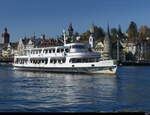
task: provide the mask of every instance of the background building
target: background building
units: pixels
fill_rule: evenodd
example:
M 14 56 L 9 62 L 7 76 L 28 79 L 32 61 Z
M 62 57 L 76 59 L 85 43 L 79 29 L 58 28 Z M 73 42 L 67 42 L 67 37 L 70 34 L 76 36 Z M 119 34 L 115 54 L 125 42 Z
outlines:
M 10 35 L 7 31 L 7 28 L 5 28 L 3 33 L 2 34 L 2 43 L 6 44 L 4 43 L 10 43 Z

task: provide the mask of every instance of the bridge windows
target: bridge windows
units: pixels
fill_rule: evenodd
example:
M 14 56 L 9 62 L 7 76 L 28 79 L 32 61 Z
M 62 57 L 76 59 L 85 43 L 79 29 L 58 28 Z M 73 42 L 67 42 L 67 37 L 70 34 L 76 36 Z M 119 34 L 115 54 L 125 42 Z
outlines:
M 84 45 L 72 45 L 71 48 L 76 49 L 86 49 L 88 48 Z

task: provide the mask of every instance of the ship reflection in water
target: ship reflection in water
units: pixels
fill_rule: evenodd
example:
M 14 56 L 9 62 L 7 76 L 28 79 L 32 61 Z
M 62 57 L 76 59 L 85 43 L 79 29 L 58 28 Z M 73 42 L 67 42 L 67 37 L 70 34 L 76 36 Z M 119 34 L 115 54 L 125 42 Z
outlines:
M 49 73 L 35 72 L 37 73 L 32 72 L 12 71 L 12 68 L 1 67 L 0 76 L 0 111 L 16 111 L 27 112 L 25 111 L 44 112 L 48 111 L 51 112 L 68 112 L 66 111 L 75 112 L 100 112 L 105 111 L 103 112 L 122 111 L 149 111 L 150 93 L 149 95 L 150 88 L 147 87 L 150 79 L 146 73 L 143 78 L 139 76 L 141 76 L 140 71 L 137 76 L 138 69 L 142 70 L 145 72 L 149 70 L 149 68 L 137 68 L 125 67 L 119 68 L 118 76 L 112 75 L 101 75 L 71 74 L 63 74 Z M 142 86 L 141 83 L 142 79 L 146 80 Z M 135 73 L 137 78 L 135 80 Z M 130 73 L 126 72 L 130 70 Z
M 24 87 L 25 92 L 30 93 L 26 98 L 26 99 L 36 103 L 37 104 L 33 106 L 39 106 L 42 108 L 47 108 L 53 111 L 55 111 L 55 109 L 59 111 L 67 111 L 71 109 L 72 111 L 76 111 L 77 107 L 78 108 L 82 109 L 79 111 L 94 111 L 96 107 L 89 106 L 88 108 L 88 105 L 90 105 L 102 102 L 108 102 L 111 100 L 107 98 L 109 98 L 113 99 L 113 96 L 116 91 L 116 77 L 114 76 L 106 76 L 102 75 L 100 76 L 96 75 L 90 76 L 92 75 L 74 74 L 68 74 L 42 73 L 22 72 L 16 71 L 14 76 L 16 76 L 16 78 L 24 79 L 24 84 L 21 84 L 21 88 Z M 100 80 L 99 76 L 100 77 L 102 78 Z M 103 98 L 102 100 L 100 99 Z

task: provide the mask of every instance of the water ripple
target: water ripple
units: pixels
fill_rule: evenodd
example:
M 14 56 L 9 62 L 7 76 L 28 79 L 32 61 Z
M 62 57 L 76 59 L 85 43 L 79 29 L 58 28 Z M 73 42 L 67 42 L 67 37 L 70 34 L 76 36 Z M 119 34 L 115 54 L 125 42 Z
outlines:
M 58 74 L 55 73 L 29 72 L 13 71 L 11 67 L 0 67 L 0 111 L 17 112 L 17 111 L 22 112 L 65 112 L 101 112 L 124 111 L 150 111 L 150 82 L 149 71 L 150 67 L 120 67 L 118 71 L 117 77 L 108 75 L 92 75 Z

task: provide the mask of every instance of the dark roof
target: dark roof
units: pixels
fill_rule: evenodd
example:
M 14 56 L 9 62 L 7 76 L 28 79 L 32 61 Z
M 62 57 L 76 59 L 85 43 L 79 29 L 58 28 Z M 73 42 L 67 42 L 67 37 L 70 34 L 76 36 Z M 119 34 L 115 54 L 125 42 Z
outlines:
M 2 49 L 7 46 L 7 44 L 1 43 L 0 44 L 0 49 Z
M 9 43 L 0 43 L 0 49 L 6 49 Z M 10 45 L 13 49 L 17 49 L 18 43 L 18 42 L 14 43 L 10 43 Z
M 18 42 L 14 43 L 10 43 L 10 44 L 13 49 L 17 49 L 18 43 Z
M 26 45 L 27 45 L 30 39 L 26 38 L 24 39 L 22 39 L 23 44 Z

